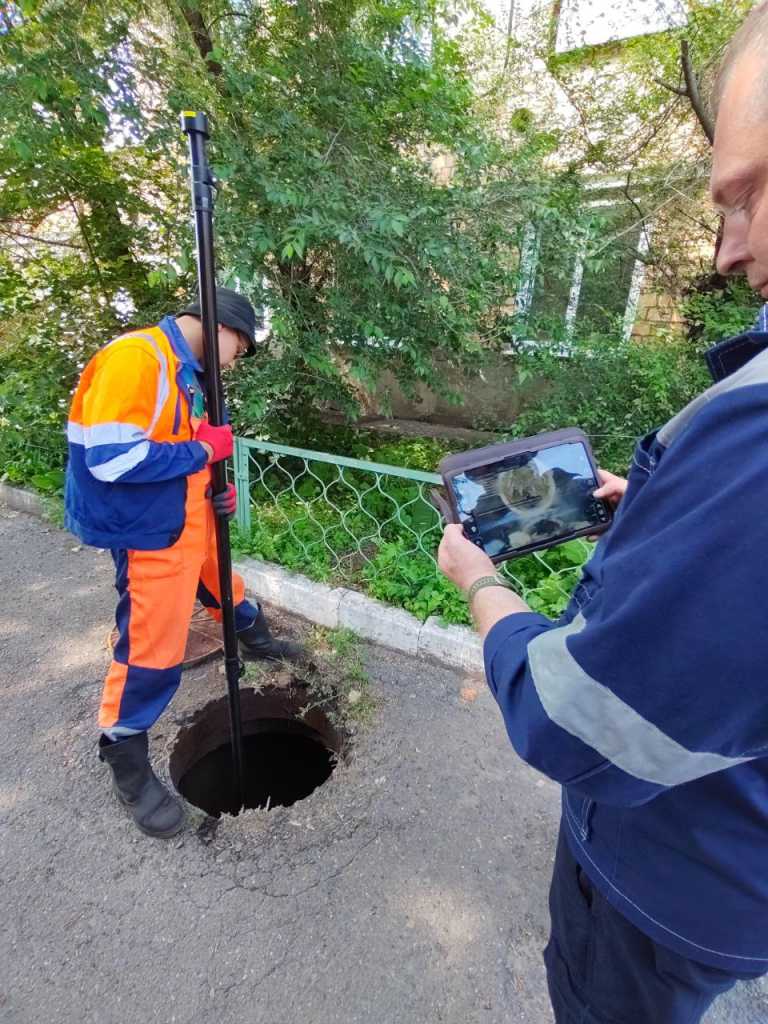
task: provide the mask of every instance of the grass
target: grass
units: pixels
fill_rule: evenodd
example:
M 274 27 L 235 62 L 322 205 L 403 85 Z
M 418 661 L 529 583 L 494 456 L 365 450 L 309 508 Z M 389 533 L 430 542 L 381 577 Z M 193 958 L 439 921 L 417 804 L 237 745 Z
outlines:
M 310 634 L 309 641 L 318 664 L 316 669 L 308 678 L 310 700 L 303 713 L 313 708 L 321 708 L 334 726 L 348 732 L 354 732 L 371 724 L 376 712 L 377 704 L 363 660 L 361 639 L 352 631 L 347 629 L 330 629 L 315 627 Z
M 319 709 L 336 729 L 345 734 L 352 734 L 369 725 L 375 716 L 377 704 L 363 660 L 361 639 L 349 629 L 328 629 L 315 626 L 308 635 L 308 655 L 302 664 L 286 663 L 282 666 L 260 662 L 247 662 L 241 682 L 259 693 L 268 687 L 281 684 L 293 688 L 300 687 L 307 696 L 306 703 L 300 708 L 300 714 L 305 717 L 311 710 Z

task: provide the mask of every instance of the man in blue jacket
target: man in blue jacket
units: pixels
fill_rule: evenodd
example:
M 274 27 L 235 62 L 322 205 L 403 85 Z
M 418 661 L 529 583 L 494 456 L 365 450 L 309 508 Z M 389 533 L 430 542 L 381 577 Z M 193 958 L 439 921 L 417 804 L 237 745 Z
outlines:
M 637 447 L 627 481 L 604 473 L 598 494 L 617 505 L 615 523 L 598 545 L 562 619 L 552 622 L 494 581 L 494 565 L 456 526 L 447 526 L 438 558 L 444 573 L 466 592 L 473 586 L 472 612 L 484 642 L 486 675 L 517 753 L 563 786 L 563 812 L 550 896 L 552 932 L 544 957 L 557 1024 L 695 1024 L 717 995 L 741 980 L 768 972 L 768 325 L 765 310 L 754 330 L 716 346 L 706 357 L 716 383 Z M 722 274 L 743 273 L 766 300 L 768 292 L 768 3 L 755 9 L 732 42 L 719 77 L 712 194 L 725 219 L 717 266 Z

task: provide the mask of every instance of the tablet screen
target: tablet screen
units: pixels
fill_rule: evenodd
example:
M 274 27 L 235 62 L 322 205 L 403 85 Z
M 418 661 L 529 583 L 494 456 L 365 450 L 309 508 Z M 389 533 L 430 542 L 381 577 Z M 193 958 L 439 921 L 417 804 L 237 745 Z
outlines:
M 605 525 L 610 518 L 604 503 L 593 498 L 592 493 L 598 486 L 585 446 L 578 442 L 569 442 L 507 457 L 497 462 L 464 471 L 451 479 L 461 522 L 468 537 L 492 557 L 503 556 L 533 545 L 548 544 L 582 530 Z

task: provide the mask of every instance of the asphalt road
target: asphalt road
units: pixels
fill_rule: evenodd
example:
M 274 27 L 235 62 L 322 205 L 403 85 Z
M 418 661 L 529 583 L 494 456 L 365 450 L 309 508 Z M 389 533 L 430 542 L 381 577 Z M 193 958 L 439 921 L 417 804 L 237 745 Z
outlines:
M 16 1024 L 153 1024 L 512 1024 L 552 1024 L 540 955 L 547 933 L 546 893 L 558 818 L 558 788 L 520 763 L 511 750 L 492 699 L 479 681 L 372 647 L 365 648 L 367 665 L 380 705 L 373 725 L 355 736 L 352 755 L 321 789 L 294 806 L 223 819 L 214 835 L 196 829 L 202 817 L 191 812 L 189 828 L 169 842 L 147 839 L 137 832 L 110 794 L 106 769 L 95 758 L 95 718 L 113 611 L 111 560 L 36 519 L 0 508 L 0 692 L 3 712 L 0 736 L 0 847 L 3 926 L 0 930 L 0 1021 Z M 177 734 L 195 710 L 224 689 L 215 664 L 186 673 L 181 690 L 153 734 L 153 756 L 162 774 Z M 723 999 L 707 1024 L 764 1024 L 768 1019 L 768 988 L 753 984 Z M 461 692 L 474 686 L 476 699 Z

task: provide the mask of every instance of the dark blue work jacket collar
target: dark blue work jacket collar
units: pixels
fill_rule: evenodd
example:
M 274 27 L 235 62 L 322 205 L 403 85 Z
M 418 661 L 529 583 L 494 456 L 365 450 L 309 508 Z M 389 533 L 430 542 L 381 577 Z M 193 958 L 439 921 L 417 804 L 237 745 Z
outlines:
M 768 302 L 762 308 L 753 329 L 749 331 L 718 343 L 704 354 L 711 375 L 715 383 L 722 380 L 738 370 L 758 354 L 768 348 Z

